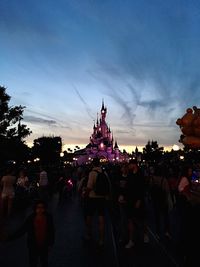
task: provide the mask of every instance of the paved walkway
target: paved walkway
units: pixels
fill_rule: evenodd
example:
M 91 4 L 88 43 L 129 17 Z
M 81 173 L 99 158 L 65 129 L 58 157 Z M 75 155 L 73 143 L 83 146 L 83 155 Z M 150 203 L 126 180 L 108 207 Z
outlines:
M 57 196 L 55 195 L 49 208 L 53 214 L 56 231 L 56 237 L 55 244 L 49 256 L 49 267 L 64 267 L 68 266 L 75 267 L 101 267 L 99 266 L 108 267 L 117 267 L 116 259 L 112 241 L 111 226 L 108 222 L 106 229 L 106 240 L 105 249 L 102 251 L 98 249 L 95 242 L 90 244 L 84 242 L 82 239 L 84 232 L 84 225 L 81 206 L 77 198 L 65 200 L 62 204 L 58 204 Z M 26 243 L 26 237 L 24 236 L 14 241 L 6 243 L 0 243 L 0 267 L 11 267 L 15 266 L 24 267 L 28 267 L 28 261 Z M 23 214 L 18 214 L 6 223 L 10 232 L 23 222 L 24 219 L 31 210 L 27 210 L 27 212 Z
M 106 218 L 107 225 L 106 230 L 106 237 L 105 248 L 102 252 L 98 249 L 95 243 L 89 244 L 85 243 L 82 239 L 84 232 L 84 226 L 82 210 L 80 203 L 77 197 L 64 200 L 62 204 L 58 204 L 58 199 L 56 194 L 50 203 L 49 208 L 54 218 L 56 233 L 56 239 L 55 244 L 49 256 L 49 267 L 64 267 L 68 266 L 73 267 L 151 267 L 180 267 L 175 256 L 173 247 L 175 243 L 160 242 L 155 238 L 151 220 L 149 227 L 149 232 L 150 242 L 147 244 L 140 243 L 137 247 L 127 250 L 117 242 L 114 228 L 109 217 Z M 0 243 L 0 267 L 11 267 L 15 266 L 24 267 L 28 267 L 28 261 L 26 243 L 26 236 L 8 243 Z M 12 219 L 8 221 L 7 228 L 11 231 L 23 222 L 25 218 L 30 212 L 29 208 L 26 213 L 16 214 Z

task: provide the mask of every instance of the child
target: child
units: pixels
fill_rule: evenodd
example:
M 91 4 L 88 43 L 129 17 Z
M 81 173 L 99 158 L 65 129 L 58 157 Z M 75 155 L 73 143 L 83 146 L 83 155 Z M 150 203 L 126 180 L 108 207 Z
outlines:
M 24 224 L 14 233 L 7 237 L 7 241 L 10 241 L 22 236 L 23 234 L 27 233 L 27 245 L 29 252 L 29 267 L 37 267 L 40 259 L 41 267 L 48 267 L 48 256 L 49 248 L 53 245 L 55 232 L 54 227 L 52 216 L 47 212 L 47 208 L 45 202 L 39 199 L 35 204 L 33 212 L 31 215 L 29 215 Z

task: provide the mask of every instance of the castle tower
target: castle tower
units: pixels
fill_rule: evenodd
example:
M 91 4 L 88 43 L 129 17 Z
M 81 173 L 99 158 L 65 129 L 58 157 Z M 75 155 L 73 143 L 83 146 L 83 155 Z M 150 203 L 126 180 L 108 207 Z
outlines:
M 78 164 L 88 163 L 91 159 L 95 157 L 99 157 L 104 162 L 108 161 L 110 162 L 127 160 L 128 156 L 128 154 L 125 156 L 120 152 L 116 139 L 114 143 L 114 138 L 113 131 L 111 131 L 110 126 L 108 126 L 106 121 L 107 109 L 104 104 L 104 102 L 102 99 L 102 106 L 100 112 L 101 112 L 99 117 L 97 113 L 97 119 L 94 121 L 93 130 L 89 140 L 90 141 L 88 145 L 83 149 L 76 152 L 76 153 L 78 157 Z
M 101 112 L 101 116 L 102 122 L 105 122 L 105 120 L 107 112 L 107 108 L 105 107 L 104 106 L 104 100 L 102 100 L 102 105 Z
M 116 140 L 115 142 L 114 149 L 115 153 L 115 157 L 118 162 L 119 159 L 119 148 Z

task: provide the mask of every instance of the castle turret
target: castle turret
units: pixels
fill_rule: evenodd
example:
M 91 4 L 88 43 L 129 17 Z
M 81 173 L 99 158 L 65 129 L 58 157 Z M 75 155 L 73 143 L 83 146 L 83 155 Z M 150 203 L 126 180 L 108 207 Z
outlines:
M 114 149 L 119 149 L 119 148 L 116 140 L 115 143 Z
M 118 162 L 119 158 L 119 148 L 116 140 L 115 143 L 114 148 L 115 154 L 115 158 Z

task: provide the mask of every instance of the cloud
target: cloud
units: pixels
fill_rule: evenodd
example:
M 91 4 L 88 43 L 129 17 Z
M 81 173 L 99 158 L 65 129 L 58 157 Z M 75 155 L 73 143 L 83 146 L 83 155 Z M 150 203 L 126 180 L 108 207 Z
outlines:
M 131 132 L 127 130 L 128 131 L 124 130 L 116 130 L 115 133 L 120 134 L 129 134 Z
M 104 90 L 103 88 L 104 94 L 112 98 L 119 106 L 123 111 L 122 119 L 125 119 L 128 123 L 131 129 L 134 130 L 134 125 L 133 123 L 135 116 L 134 112 L 133 114 L 133 109 L 134 107 L 133 103 L 126 99 L 126 95 L 122 88 L 116 88 L 115 84 L 114 84 L 111 79 L 112 77 L 114 81 L 118 80 L 120 81 L 121 75 L 121 74 L 120 70 L 112 66 L 110 68 L 108 64 L 105 64 L 105 66 L 102 65 L 105 63 L 99 62 L 101 63 L 97 62 L 98 64 L 95 69 L 88 69 L 87 72 L 97 81 L 103 84 L 104 86 Z M 120 83 L 119 84 L 117 87 L 119 87 Z
M 159 128 L 157 129 L 166 128 L 176 127 L 175 125 L 171 124 L 167 124 L 165 125 L 164 123 L 160 122 L 161 123 L 157 123 L 153 122 L 155 123 L 151 123 L 147 122 L 149 123 L 140 123 L 142 124 L 138 123 L 135 123 L 135 127 L 148 128 Z
M 157 110 L 159 108 L 163 108 L 167 106 L 167 105 L 166 101 L 162 100 L 153 100 L 149 101 L 143 101 L 139 102 L 139 105 L 147 108 L 149 112 L 153 112 Z
M 83 103 L 87 113 L 88 114 L 91 119 L 92 117 L 93 122 L 95 119 L 92 114 L 92 111 L 88 104 L 84 99 L 75 86 L 73 85 L 75 91 L 82 103 Z
M 56 126 L 57 122 L 54 120 L 49 120 L 33 116 L 24 116 L 24 120 L 25 122 L 34 123 L 39 124 L 37 123 L 41 124 L 54 125 Z

